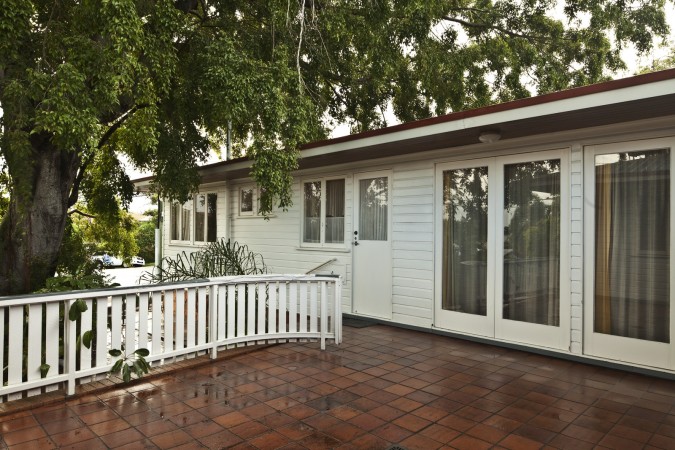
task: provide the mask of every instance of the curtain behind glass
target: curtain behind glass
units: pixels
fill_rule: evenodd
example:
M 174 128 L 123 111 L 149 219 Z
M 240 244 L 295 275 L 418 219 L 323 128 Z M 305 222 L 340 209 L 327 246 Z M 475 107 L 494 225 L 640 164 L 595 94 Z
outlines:
M 203 193 L 197 196 L 195 208 L 195 240 L 200 242 L 204 241 L 205 233 L 206 209 L 206 197 Z
M 326 181 L 326 210 L 325 243 L 344 243 L 344 222 L 345 200 L 345 182 L 343 178 L 339 180 L 330 180 Z
M 559 326 L 560 280 L 560 160 L 547 160 L 508 165 L 504 166 L 505 193 L 504 198 L 504 211 L 503 318 L 513 320 L 552 326 Z
M 320 243 L 321 223 L 321 182 L 319 181 L 304 183 L 304 219 L 303 242 L 308 243 Z
M 488 214 L 488 167 L 452 170 L 443 172 L 443 242 L 442 265 L 442 309 L 485 316 L 487 303 L 487 252 Z
M 388 232 L 388 177 L 379 177 L 375 178 L 363 179 L 359 181 L 359 193 L 360 197 L 359 206 L 359 234 L 358 238 L 361 240 L 369 240 L 386 241 Z
M 670 230 L 670 153 L 667 149 L 651 151 L 597 155 L 595 161 L 596 188 L 595 237 L 595 331 L 599 333 L 669 343 L 670 292 L 669 246 Z
M 171 203 L 171 240 L 180 240 L 180 217 L 181 205 L 178 203 Z
M 190 240 L 191 221 L 192 215 L 192 207 L 193 201 L 189 200 L 182 206 L 181 229 L 181 240 L 187 241 Z
M 215 242 L 217 239 L 217 219 L 216 212 L 217 194 L 208 194 L 207 199 L 207 242 Z

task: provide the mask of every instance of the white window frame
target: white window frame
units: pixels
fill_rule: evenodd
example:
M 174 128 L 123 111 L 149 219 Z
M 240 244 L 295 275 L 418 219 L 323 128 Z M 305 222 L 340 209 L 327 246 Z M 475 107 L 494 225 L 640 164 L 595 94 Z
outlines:
M 257 215 L 257 190 L 255 186 L 251 185 L 247 185 L 245 186 L 241 186 L 238 190 L 238 197 L 237 201 L 238 207 L 238 215 L 244 217 L 252 217 Z M 252 206 L 251 211 L 242 211 L 242 193 L 245 191 L 251 191 L 252 198 L 251 203 Z
M 300 248 L 337 248 L 342 249 L 346 248 L 348 241 L 346 223 L 346 218 L 347 201 L 346 197 L 347 187 L 347 178 L 344 176 L 337 176 L 333 177 L 310 177 L 302 180 L 300 188 L 301 197 L 300 201 L 301 205 L 300 224 Z M 344 194 L 343 227 L 344 231 L 343 236 L 343 241 L 338 243 L 325 243 L 326 211 L 326 198 L 327 192 L 326 185 L 328 181 L 338 181 L 340 180 L 344 181 Z M 304 241 L 305 227 L 305 215 L 304 194 L 305 184 L 319 182 L 321 183 L 320 212 L 320 237 L 317 243 Z
M 182 224 L 183 215 L 182 213 L 185 203 L 181 204 L 175 201 L 170 203 L 169 222 L 169 235 L 171 244 L 186 245 L 204 245 L 210 242 L 208 238 L 208 195 L 216 195 L 216 241 L 218 236 L 218 222 L 217 218 L 218 210 L 218 193 L 213 191 L 207 192 L 199 192 L 191 196 L 188 201 L 192 201 L 191 220 L 188 239 L 182 239 Z M 205 196 L 206 200 L 205 208 L 204 233 L 205 240 L 201 241 L 196 241 L 196 218 L 198 197 L 202 195 Z M 178 216 L 178 228 L 181 239 L 173 239 L 172 234 L 174 225 L 173 220 L 173 207 L 179 204 L 181 213 Z

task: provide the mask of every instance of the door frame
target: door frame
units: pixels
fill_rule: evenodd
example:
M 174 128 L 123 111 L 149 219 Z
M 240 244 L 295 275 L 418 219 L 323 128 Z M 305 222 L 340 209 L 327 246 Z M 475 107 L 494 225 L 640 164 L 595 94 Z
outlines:
M 595 357 L 651 367 L 670 369 L 675 368 L 675 284 L 675 271 L 673 260 L 675 253 L 675 241 L 672 231 L 675 224 L 675 176 L 675 137 L 667 137 L 585 146 L 584 151 L 584 232 L 586 236 L 584 254 L 584 346 L 584 354 Z M 662 148 L 670 149 L 670 259 L 670 294 L 669 323 L 670 343 L 657 342 L 594 332 L 595 307 L 595 184 L 595 156 L 602 154 L 651 150 L 656 150 Z
M 381 170 L 358 172 L 353 173 L 353 196 L 352 219 L 352 229 L 349 237 L 352 244 L 352 313 L 365 316 L 374 317 L 382 319 L 391 320 L 393 316 L 393 219 L 393 170 L 392 169 Z M 354 232 L 359 228 L 360 179 L 371 178 L 378 178 L 380 177 L 387 177 L 388 212 L 387 223 L 387 235 L 388 251 L 381 255 L 388 264 L 384 269 L 387 273 L 384 276 L 389 280 L 382 295 L 388 301 L 382 300 L 382 304 L 384 313 L 380 315 L 369 314 L 361 312 L 357 312 L 357 300 L 358 296 L 357 277 L 359 276 L 357 272 L 357 250 L 354 244 Z M 362 240 L 359 237 L 358 242 Z M 378 269 L 382 269 L 381 265 Z

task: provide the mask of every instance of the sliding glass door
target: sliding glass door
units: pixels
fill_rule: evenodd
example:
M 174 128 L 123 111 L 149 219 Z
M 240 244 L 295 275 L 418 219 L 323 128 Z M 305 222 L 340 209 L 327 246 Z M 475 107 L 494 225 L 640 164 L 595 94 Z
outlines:
M 566 220 L 568 205 L 566 151 L 555 151 L 440 165 L 437 174 L 438 191 L 442 200 L 437 230 L 442 246 L 437 258 L 437 266 L 440 270 L 437 282 L 436 326 L 455 331 L 521 342 L 549 348 L 565 348 L 569 343 L 569 302 L 562 285 L 567 271 L 567 231 Z
M 586 270 L 586 352 L 593 355 L 634 363 L 666 368 L 673 367 L 672 336 L 673 330 L 671 248 L 672 199 L 673 190 L 671 178 L 673 139 L 654 140 L 596 146 L 586 149 L 586 232 L 588 239 L 585 258 Z

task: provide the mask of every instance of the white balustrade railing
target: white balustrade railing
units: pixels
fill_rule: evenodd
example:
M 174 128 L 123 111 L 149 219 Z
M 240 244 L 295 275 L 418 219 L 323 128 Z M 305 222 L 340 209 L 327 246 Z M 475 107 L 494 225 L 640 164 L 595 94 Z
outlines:
M 290 339 L 318 339 L 323 350 L 327 339 L 332 339 L 338 345 L 341 341 L 341 281 L 338 277 L 303 275 L 258 275 L 213 278 L 199 281 L 13 297 L 0 297 L 0 362 L 2 366 L 0 401 L 12 400 L 64 388 L 69 396 L 74 394 L 76 385 L 106 377 L 117 359 L 109 355 L 110 349 L 119 349 L 128 354 L 145 347 L 151 353 L 145 359 L 154 366 L 207 353 L 214 359 L 219 349 L 247 344 L 286 341 Z M 88 308 L 77 321 L 68 320 L 68 310 L 78 300 L 83 300 Z M 81 338 L 90 329 L 92 338 L 89 349 L 82 344 Z

